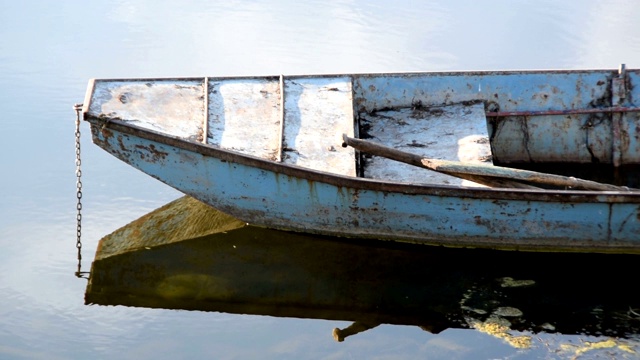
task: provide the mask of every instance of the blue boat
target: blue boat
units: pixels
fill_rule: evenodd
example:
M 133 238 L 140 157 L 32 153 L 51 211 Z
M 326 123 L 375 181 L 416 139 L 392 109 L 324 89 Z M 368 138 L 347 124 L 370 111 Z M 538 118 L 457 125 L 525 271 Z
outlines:
M 640 253 L 640 168 L 640 71 L 622 67 L 618 69 L 577 70 L 448 72 L 139 79 L 91 79 L 83 106 L 84 119 L 91 124 L 93 142 L 117 158 L 180 191 L 252 225 L 276 229 L 353 238 L 367 238 L 447 246 L 539 251 Z

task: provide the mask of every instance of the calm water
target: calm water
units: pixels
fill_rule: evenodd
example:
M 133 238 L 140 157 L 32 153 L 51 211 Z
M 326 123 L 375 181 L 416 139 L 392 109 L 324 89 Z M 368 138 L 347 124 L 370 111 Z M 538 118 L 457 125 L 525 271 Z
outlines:
M 500 339 L 474 330 L 450 329 L 434 335 L 410 326 L 380 326 L 338 344 L 331 338 L 331 329 L 349 325 L 343 322 L 122 307 L 84 306 L 85 280 L 74 278 L 76 268 L 75 227 L 74 120 L 72 105 L 83 101 L 87 80 L 93 77 L 150 77 L 411 71 L 567 68 L 616 68 L 620 62 L 631 68 L 640 68 L 640 3 L 634 0 L 602 1 L 497 1 L 481 5 L 473 1 L 396 1 L 392 7 L 385 1 L 180 1 L 16 1 L 0 0 L 0 119 L 2 126 L 0 146 L 0 297 L 0 359 L 113 359 L 247 358 L 404 359 L 482 359 L 569 358 L 574 355 L 564 345 L 609 339 L 605 337 L 542 334 L 536 337 L 531 349 L 519 350 Z M 102 152 L 90 143 L 87 125 L 83 123 L 83 268 L 88 269 L 100 237 L 181 195 Z M 639 358 L 639 354 L 614 347 L 603 351 L 582 353 L 579 358 Z M 629 277 L 629 286 L 637 286 L 637 274 L 619 274 Z M 625 339 L 637 353 L 640 338 Z

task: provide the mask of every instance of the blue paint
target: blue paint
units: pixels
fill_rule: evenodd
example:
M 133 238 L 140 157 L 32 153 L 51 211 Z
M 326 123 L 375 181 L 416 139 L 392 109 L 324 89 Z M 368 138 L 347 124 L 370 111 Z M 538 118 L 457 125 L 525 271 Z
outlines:
M 532 111 L 593 108 L 606 105 L 610 98 L 609 88 L 615 72 L 595 71 L 552 71 L 546 72 L 440 73 L 415 74 L 396 76 L 360 76 L 355 78 L 354 99 L 359 111 L 369 112 L 389 107 L 417 104 L 428 106 L 480 100 L 497 104 L 500 111 Z M 543 116 L 527 119 L 521 117 L 503 119 L 498 130 L 503 131 L 493 144 L 494 157 L 503 162 L 540 161 L 552 155 L 555 161 L 566 161 L 584 163 L 592 162 L 594 157 L 601 163 L 611 163 L 612 137 L 610 123 L 592 115 L 574 115 L 570 116 Z M 629 147 L 623 150 L 622 158 L 628 163 L 640 163 L 640 136 L 629 136 Z M 640 113 L 627 113 L 624 125 L 628 134 L 639 134 Z M 640 86 L 631 86 L 624 106 L 633 106 L 632 99 L 640 99 Z M 640 72 L 628 70 L 630 84 L 640 84 Z M 527 129 L 530 142 L 526 144 L 522 142 L 522 129 Z
M 476 189 L 429 185 L 394 184 L 322 172 L 227 151 L 192 141 L 204 134 L 192 133 L 181 138 L 146 132 L 136 127 L 135 119 L 115 119 L 102 130 L 104 114 L 87 105 L 85 116 L 92 124 L 94 142 L 118 158 L 173 187 L 233 216 L 255 225 L 282 229 L 351 237 L 365 237 L 433 244 L 525 249 L 570 249 L 580 251 L 630 251 L 640 247 L 640 193 L 617 193 Z M 612 104 L 611 85 L 617 71 L 584 71 L 481 72 L 461 73 L 351 74 L 353 103 L 355 114 L 392 108 L 413 107 L 421 108 L 446 104 L 482 101 L 491 112 L 532 111 L 590 109 L 615 106 L 637 107 L 633 99 L 640 99 L 640 70 L 627 70 L 627 86 L 625 96 L 620 103 Z M 494 161 L 509 162 L 611 163 L 615 144 L 610 114 L 583 114 L 524 116 L 508 115 L 487 119 Z M 619 151 L 621 164 L 640 164 L 640 112 L 624 113 L 621 129 L 623 137 Z M 189 101 L 197 105 L 204 101 L 189 89 L 182 89 L 169 97 L 181 104 L 182 95 L 189 96 Z M 333 93 L 337 89 L 327 87 L 317 89 L 319 98 Z M 197 124 L 207 119 L 190 118 L 191 129 L 201 130 Z M 182 120 L 170 114 L 162 120 L 167 124 Z M 272 99 L 276 94 L 261 90 L 261 94 Z M 112 101 L 110 106 L 117 111 L 122 105 Z M 317 108 L 317 117 L 322 120 L 322 108 Z M 287 77 L 285 81 L 295 82 L 297 77 Z M 322 148 L 318 151 L 337 151 Z
M 310 182 L 303 179 L 211 157 L 203 157 L 191 151 L 117 133 L 105 138 L 100 131 L 94 131 L 98 142 L 106 144 L 105 148 L 124 161 L 173 187 L 231 215 L 253 224 L 276 228 L 352 237 L 368 237 L 435 244 L 521 248 L 549 248 L 564 247 L 587 251 L 597 248 L 607 248 L 613 245 L 631 247 L 640 245 L 640 198 L 636 195 L 634 203 L 618 203 L 615 196 L 585 196 L 576 195 L 562 200 L 521 200 L 515 191 L 510 199 L 508 193 L 491 190 L 474 190 L 499 194 L 495 197 L 457 197 L 454 189 L 442 188 L 442 195 L 392 193 L 354 187 L 342 187 L 326 182 Z M 139 150 L 125 150 L 151 147 L 167 155 L 157 162 L 149 161 L 150 156 L 139 157 Z

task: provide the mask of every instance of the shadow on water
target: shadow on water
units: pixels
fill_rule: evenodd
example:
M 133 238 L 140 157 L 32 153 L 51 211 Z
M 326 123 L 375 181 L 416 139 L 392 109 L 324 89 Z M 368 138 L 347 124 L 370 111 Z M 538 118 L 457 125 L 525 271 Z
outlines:
M 194 310 L 304 318 L 353 321 L 352 325 L 343 329 L 335 329 L 333 335 L 338 341 L 381 324 L 415 325 L 434 334 L 450 328 L 473 328 L 503 338 L 516 347 L 527 347 L 527 338 L 509 335 L 510 331 L 632 337 L 640 333 L 640 300 L 637 295 L 637 255 L 534 253 L 445 248 L 376 241 L 349 240 L 292 233 L 252 227 L 185 196 L 102 238 L 97 250 L 85 296 L 85 303 L 92 304 Z

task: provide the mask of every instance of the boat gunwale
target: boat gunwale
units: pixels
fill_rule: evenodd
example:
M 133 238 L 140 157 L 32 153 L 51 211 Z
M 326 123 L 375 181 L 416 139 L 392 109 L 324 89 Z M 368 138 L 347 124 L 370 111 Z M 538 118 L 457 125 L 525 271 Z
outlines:
M 131 78 L 93 78 L 88 81 L 95 83 L 98 82 L 124 82 L 128 81 L 135 82 L 164 81 L 203 81 L 207 77 L 210 81 L 215 79 L 226 80 L 271 79 L 278 80 L 281 76 L 287 79 L 331 78 L 336 77 L 350 77 L 354 78 L 369 77 L 440 76 L 458 76 L 462 75 L 473 76 L 501 75 L 542 74 L 564 74 L 595 73 L 610 74 L 615 75 L 619 72 L 618 68 L 595 68 L 591 69 L 525 69 L 503 70 L 476 70 L 464 71 L 460 70 L 444 71 L 412 71 L 404 72 L 400 71 L 384 72 L 340 73 L 295 74 L 288 74 L 240 75 L 204 76 L 184 76 Z M 640 72 L 640 69 L 625 69 L 626 73 Z
M 396 183 L 389 181 L 357 177 L 352 177 L 306 168 L 292 164 L 277 162 L 246 154 L 240 153 L 206 144 L 191 141 L 178 137 L 134 125 L 116 118 L 96 117 L 84 111 L 84 120 L 90 123 L 92 127 L 99 127 L 98 131 L 106 130 L 112 130 L 206 156 L 216 158 L 223 161 L 231 162 L 310 181 L 320 182 L 339 187 L 346 187 L 358 190 L 365 190 L 385 192 L 389 193 L 393 192 L 414 195 L 429 195 L 466 198 L 474 198 L 494 200 L 509 200 L 547 202 L 588 203 L 640 203 L 640 192 L 630 191 L 560 190 L 546 189 L 530 189 L 465 187 L 441 184 Z

